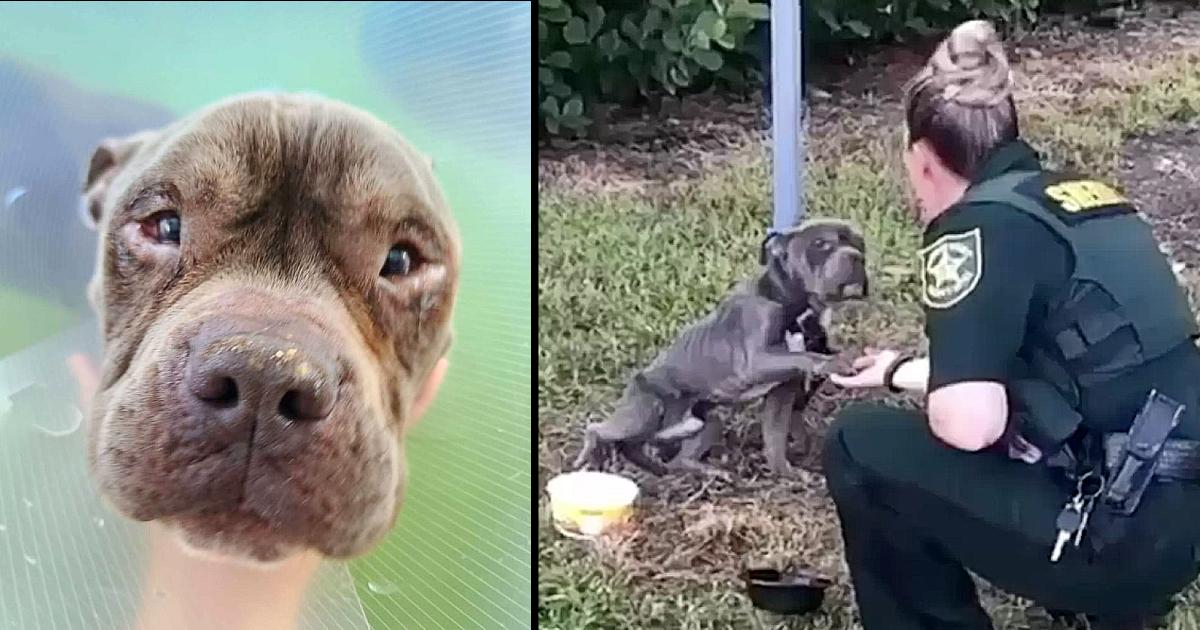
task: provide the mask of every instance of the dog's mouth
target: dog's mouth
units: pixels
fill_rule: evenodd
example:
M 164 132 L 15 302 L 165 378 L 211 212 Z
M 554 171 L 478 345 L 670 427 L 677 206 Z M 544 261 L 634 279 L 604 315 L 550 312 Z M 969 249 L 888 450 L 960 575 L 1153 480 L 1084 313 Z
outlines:
M 164 520 L 167 525 L 175 529 L 185 547 L 195 554 L 243 561 L 248 559 L 260 563 L 275 562 L 302 548 L 304 541 L 294 539 L 268 520 L 250 510 L 238 508 L 226 511 L 211 510 L 174 516 Z

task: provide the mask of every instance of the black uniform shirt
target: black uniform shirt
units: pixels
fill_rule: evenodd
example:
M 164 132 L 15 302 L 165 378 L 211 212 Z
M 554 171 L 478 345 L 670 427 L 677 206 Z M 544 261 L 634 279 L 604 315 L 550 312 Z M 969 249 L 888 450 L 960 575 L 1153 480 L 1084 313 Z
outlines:
M 1007 381 L 1031 324 L 1044 316 L 1048 299 L 1065 285 L 1071 269 L 1071 254 L 1066 244 L 1037 219 L 1001 203 L 972 203 L 953 206 L 926 227 L 922 252 L 922 300 L 925 305 L 925 331 L 930 343 L 929 392 L 949 384 L 968 381 Z M 986 162 L 972 184 L 1014 170 L 1040 170 L 1039 156 L 1026 144 L 1018 140 L 997 150 Z
M 929 225 L 924 234 L 922 256 L 922 299 L 925 304 L 925 330 L 930 346 L 929 391 L 957 382 L 976 381 L 1007 382 L 1021 366 L 1020 351 L 1036 326 L 1045 316 L 1051 299 L 1063 291 L 1073 269 L 1073 257 L 1066 243 L 1037 219 L 1017 209 L 993 202 L 954 205 Z M 1193 383 L 1200 378 L 1200 350 L 1186 341 L 1179 348 L 1098 387 L 1082 390 L 1082 412 L 1091 425 L 1114 431 L 1125 430 L 1153 387 L 1170 393 L 1189 406 L 1180 425 L 1180 436 L 1200 438 L 1200 393 Z M 1037 154 L 1025 143 L 1018 140 L 995 151 L 972 183 L 982 181 L 1015 170 L 1041 170 Z

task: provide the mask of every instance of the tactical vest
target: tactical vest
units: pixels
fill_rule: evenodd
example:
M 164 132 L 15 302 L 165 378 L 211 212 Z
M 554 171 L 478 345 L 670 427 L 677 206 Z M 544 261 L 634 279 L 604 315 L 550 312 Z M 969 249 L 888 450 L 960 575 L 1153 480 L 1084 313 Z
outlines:
M 1087 420 L 1080 416 L 1080 389 L 1093 387 L 1128 370 L 1165 354 L 1197 335 L 1197 326 L 1186 296 L 1148 226 L 1126 202 L 1069 211 L 1046 194 L 1041 172 L 1018 170 L 969 187 L 960 203 L 985 202 L 1004 204 L 1037 219 L 1068 245 L 1075 266 L 1063 292 L 1051 299 L 1048 313 L 1024 346 L 1031 379 L 1010 384 L 1010 397 L 1016 394 L 1018 408 L 1028 407 L 1027 421 L 1036 424 L 1021 431 L 1036 445 L 1052 452 Z

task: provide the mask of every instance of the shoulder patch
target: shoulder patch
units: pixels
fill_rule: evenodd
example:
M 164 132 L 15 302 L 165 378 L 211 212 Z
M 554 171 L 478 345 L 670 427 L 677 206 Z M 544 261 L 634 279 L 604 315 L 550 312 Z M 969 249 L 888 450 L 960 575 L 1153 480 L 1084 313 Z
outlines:
M 936 309 L 950 308 L 972 293 L 977 286 L 983 271 L 981 230 L 977 227 L 969 231 L 945 234 L 921 250 L 922 280 L 922 300 L 926 306 Z

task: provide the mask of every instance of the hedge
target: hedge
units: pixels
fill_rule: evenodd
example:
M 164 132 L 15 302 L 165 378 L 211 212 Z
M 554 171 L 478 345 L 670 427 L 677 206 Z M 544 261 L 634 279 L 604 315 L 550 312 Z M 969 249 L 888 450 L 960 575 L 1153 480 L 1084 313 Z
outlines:
M 741 91 L 761 78 L 759 69 L 768 45 L 769 5 L 756 0 L 632 0 L 600 2 L 596 0 L 538 0 L 538 107 L 540 130 L 555 135 L 586 135 L 599 104 L 632 104 L 662 94 L 676 95 L 715 86 Z M 1045 8 L 1038 0 L 805 0 L 804 25 L 806 50 L 821 52 L 837 44 L 897 41 L 943 33 L 962 21 L 978 17 L 991 19 L 1003 32 L 1031 27 Z M 1077 0 L 1090 5 L 1107 5 L 1120 0 Z

